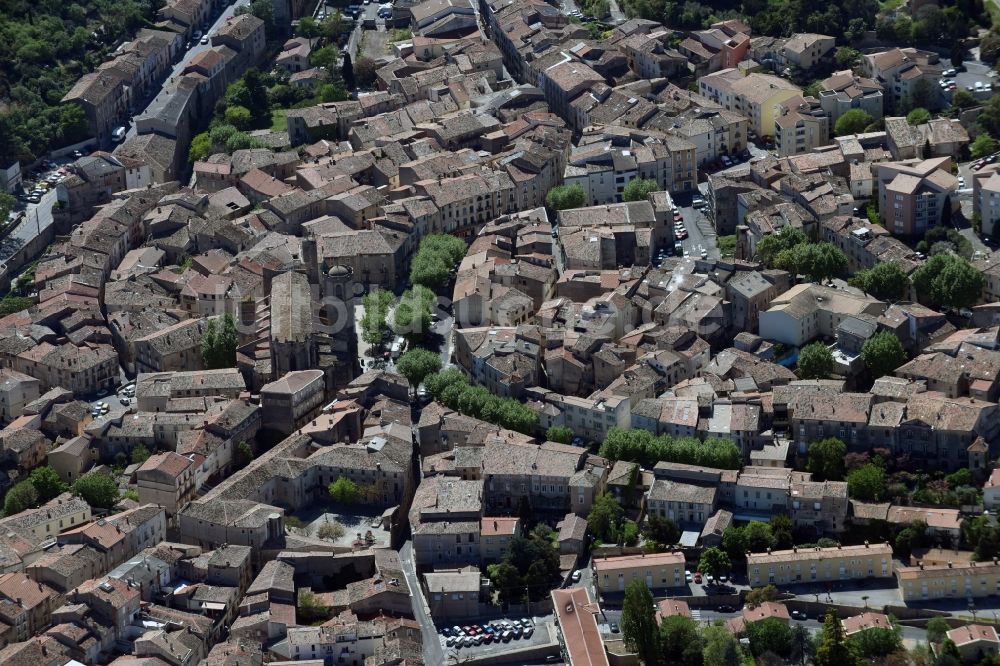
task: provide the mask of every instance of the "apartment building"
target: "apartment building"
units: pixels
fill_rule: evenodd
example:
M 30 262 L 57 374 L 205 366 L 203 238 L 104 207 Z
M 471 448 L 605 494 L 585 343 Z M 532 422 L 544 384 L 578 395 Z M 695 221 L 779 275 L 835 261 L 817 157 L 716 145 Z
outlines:
M 598 395 L 587 398 L 583 398 L 546 391 L 542 402 L 554 408 L 555 414 L 541 413 L 545 428 L 551 425 L 565 425 L 579 436 L 591 441 L 603 441 L 610 429 L 615 427 L 628 428 L 631 422 L 630 400 L 626 397 L 613 395 Z
M 786 585 L 802 583 L 831 582 L 872 578 L 889 578 L 893 576 L 893 553 L 890 544 L 866 544 L 850 546 L 795 548 L 787 550 L 747 554 L 747 575 L 751 586 L 757 587 L 768 585 Z
M 921 160 L 915 159 L 898 162 L 878 163 L 873 165 L 878 189 L 879 210 L 887 228 L 895 234 L 906 236 L 922 236 L 928 229 L 941 223 L 947 205 L 951 204 L 951 196 L 958 188 L 958 179 L 950 172 L 951 160 L 948 156 Z
M 997 223 L 1000 218 L 1000 164 L 991 164 L 978 171 L 972 172 L 972 189 L 973 213 L 979 215 L 981 219 L 981 228 L 983 235 L 995 236 Z
M 685 558 L 682 552 L 664 552 L 664 553 L 628 555 L 611 557 L 594 557 L 592 564 L 594 579 L 597 589 L 600 593 L 621 592 L 633 581 L 641 581 L 651 590 L 662 590 L 686 586 L 685 573 Z
M 807 283 L 795 286 L 772 300 L 770 308 L 759 314 L 760 334 L 763 338 L 792 346 L 799 347 L 818 337 L 834 338 L 841 322 L 848 317 L 863 314 L 878 317 L 885 309 L 885 304 L 870 297 L 817 284 Z
M 861 64 L 864 76 L 877 82 L 883 86 L 887 105 L 891 109 L 897 109 L 903 100 L 912 95 L 915 89 L 928 86 L 932 92 L 937 92 L 937 83 L 944 68 L 941 64 L 937 53 L 910 48 L 893 48 L 883 51 L 864 55 Z
M 509 550 L 512 540 L 521 534 L 521 526 L 519 517 L 499 516 L 484 516 L 481 521 L 480 534 L 481 534 L 480 551 L 483 562 L 498 562 L 504 559 Z
M 86 116 L 89 130 L 101 145 L 110 144 L 112 131 L 127 117 L 128 105 L 125 86 L 120 78 L 101 71 L 88 73 L 80 78 L 60 101 L 65 104 L 75 104 L 81 107 Z
M 943 564 L 929 564 L 919 563 L 915 566 L 898 567 L 895 572 L 903 602 L 922 601 L 951 598 L 961 600 L 992 596 L 1000 593 L 1000 564 L 994 560 L 981 562 L 969 561 L 956 561 Z
M 833 130 L 837 121 L 843 114 L 852 109 L 862 109 L 874 119 L 882 118 L 884 110 L 884 88 L 879 82 L 871 78 L 857 76 L 850 70 L 844 70 L 835 73 L 821 82 L 818 95 L 821 107 L 829 117 L 829 128 Z
M 693 31 L 678 46 L 678 51 L 689 59 L 693 65 L 696 73 L 705 74 L 728 68 L 734 68 L 747 57 L 751 42 L 750 35 L 752 30 L 738 19 L 714 23 L 706 30 Z
M 775 145 L 780 156 L 796 155 L 811 152 L 815 149 L 828 143 L 830 130 L 829 118 L 816 98 L 795 96 L 778 104 L 774 130 Z
M 780 50 L 779 63 L 785 66 L 792 67 L 807 71 L 812 69 L 818 65 L 822 59 L 832 52 L 836 43 L 835 37 L 812 33 L 795 33 L 786 41 Z
M 761 137 L 774 135 L 776 109 L 779 104 L 793 98 L 802 96 L 802 90 L 788 80 L 771 75 L 759 73 L 753 73 L 746 75 L 738 69 L 725 69 L 698 79 L 699 93 L 730 111 L 741 113 L 749 119 L 749 130 Z

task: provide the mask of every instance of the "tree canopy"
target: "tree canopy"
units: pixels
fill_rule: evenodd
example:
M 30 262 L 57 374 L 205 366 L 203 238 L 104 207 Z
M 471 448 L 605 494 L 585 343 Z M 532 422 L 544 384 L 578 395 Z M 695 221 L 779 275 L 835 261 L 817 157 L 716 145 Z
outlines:
M 568 444 L 572 441 L 573 433 L 572 429 L 566 426 L 551 426 L 546 431 L 545 440 L 567 444 Z
M 415 348 L 403 353 L 396 365 L 398 371 L 407 379 L 414 390 L 420 385 L 427 376 L 440 371 L 442 366 L 440 355 L 425 349 Z
M 886 490 L 886 480 L 885 473 L 881 466 L 874 463 L 868 463 L 850 472 L 847 476 L 848 494 L 853 499 L 868 501 L 879 501 L 884 497 Z
M 812 282 L 820 282 L 839 275 L 847 268 L 847 258 L 841 250 L 830 243 L 821 243 L 801 243 L 780 252 L 774 260 L 774 266 L 798 274 L 806 275 Z
M 660 189 L 656 181 L 651 179 L 636 178 L 629 182 L 623 189 L 622 196 L 622 200 L 627 202 L 636 201 L 644 201 L 650 193 L 657 191 Z
M 586 195 L 583 189 L 580 185 L 575 184 L 573 185 L 561 185 L 553 188 L 546 194 L 546 205 L 553 210 L 557 211 L 581 207 L 585 204 L 586 199 Z
M 835 136 L 842 136 L 864 132 L 865 128 L 872 123 L 873 119 L 871 115 L 862 109 L 850 109 L 839 117 L 835 124 L 834 130 Z
M 798 376 L 803 379 L 821 379 L 829 377 L 834 368 L 834 361 L 831 350 L 821 342 L 817 341 L 804 346 L 800 351 L 798 362 Z
M 38 505 L 39 501 L 39 495 L 33 483 L 29 480 L 24 480 L 9 488 L 4 498 L 4 516 L 11 516 Z
M 951 253 L 934 254 L 919 268 L 912 274 L 912 281 L 919 297 L 935 305 L 957 308 L 967 307 L 976 303 L 980 296 L 984 285 L 984 275 L 961 258 Z
M 513 430 L 527 434 L 533 434 L 538 425 L 539 416 L 537 412 L 515 399 L 502 397 L 492 394 L 484 386 L 473 386 L 468 383 L 468 379 L 457 369 L 450 369 L 427 376 L 424 381 L 425 386 L 433 397 L 450 408 L 470 416 Z
M 906 116 L 907 121 L 909 125 L 914 126 L 928 123 L 931 119 L 931 114 L 926 108 L 918 107 L 910 111 Z
M 905 349 L 897 336 L 892 331 L 882 331 L 867 339 L 862 347 L 861 353 L 862 359 L 874 378 L 882 377 L 891 373 L 906 362 L 907 356 Z
M 447 284 L 450 270 L 459 264 L 465 256 L 467 248 L 464 241 L 454 236 L 442 234 L 427 236 L 421 241 L 417 252 L 414 256 L 411 265 L 410 278 L 413 285 L 422 285 L 433 290 L 441 288 Z
M 799 229 L 792 227 L 784 227 L 777 232 L 764 236 L 756 246 L 756 254 L 761 261 L 769 266 L 773 266 L 780 253 L 802 244 L 808 243 L 808 237 Z
M 344 504 L 353 504 L 357 502 L 360 496 L 360 489 L 356 482 L 349 478 L 344 476 L 340 476 L 328 485 L 328 491 L 332 499 L 336 502 Z
M 404 291 L 399 300 L 394 311 L 393 331 L 398 335 L 404 336 L 413 341 L 418 341 L 430 333 L 433 313 L 437 303 L 437 298 L 433 291 L 420 284 L 415 284 L 410 290 Z
M 622 460 L 639 463 L 644 467 L 650 468 L 661 461 L 690 464 L 722 469 L 739 469 L 741 458 L 739 448 L 729 439 L 715 439 L 700 440 L 692 437 L 675 438 L 668 435 L 657 436 L 646 430 L 611 428 L 600 449 L 600 455 L 613 460 Z
M 847 448 L 844 442 L 836 438 L 828 438 L 815 441 L 809 445 L 808 452 L 807 470 L 812 473 L 817 481 L 831 480 L 836 481 L 842 480 L 845 472 L 845 463 L 844 459 L 847 453 Z
M 236 349 L 238 345 L 238 335 L 233 316 L 227 312 L 221 317 L 221 324 L 215 319 L 211 319 L 206 325 L 202 338 L 202 358 L 206 369 L 233 368 L 236 364 Z
M 621 623 L 622 635 L 626 648 L 636 653 L 645 664 L 656 664 L 659 660 L 659 636 L 655 616 L 653 597 L 643 580 L 633 580 L 626 587 L 622 608 Z
M 97 508 L 110 509 L 119 498 L 119 492 L 117 484 L 114 478 L 107 474 L 95 472 L 82 477 L 76 481 L 72 491 L 93 507 Z
M 997 151 L 998 145 L 996 140 L 986 132 L 981 132 L 970 145 L 970 154 L 973 159 L 977 159 L 991 154 Z
M 909 278 L 897 263 L 890 261 L 877 264 L 873 267 L 857 272 L 849 283 L 877 299 L 893 302 L 900 300 L 907 295 L 910 285 Z
M 362 296 L 362 305 L 364 312 L 361 323 L 362 332 L 361 336 L 363 341 L 377 348 L 384 342 L 387 324 L 388 311 L 395 299 L 391 292 L 381 289 L 376 289 Z
M 728 574 L 732 568 L 732 564 L 728 554 L 720 548 L 716 547 L 710 547 L 702 551 L 698 566 L 698 570 L 707 575 L 711 575 L 716 577 Z
M 593 536 L 603 542 L 613 544 L 618 542 L 619 528 L 624 515 L 624 510 L 612 494 L 604 493 L 595 500 L 587 517 L 588 529 Z

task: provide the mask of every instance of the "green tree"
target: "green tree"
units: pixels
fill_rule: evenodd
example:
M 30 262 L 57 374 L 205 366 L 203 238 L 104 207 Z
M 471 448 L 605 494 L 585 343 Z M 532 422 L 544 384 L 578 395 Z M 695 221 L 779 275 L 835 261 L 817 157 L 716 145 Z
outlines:
M 336 480 L 329 484 L 328 491 L 331 497 L 335 502 L 343 504 L 354 504 L 359 500 L 360 494 L 360 490 L 358 486 L 354 481 L 347 477 L 339 476 Z
M 351 53 L 345 53 L 343 59 L 340 64 L 340 75 L 344 80 L 344 84 L 348 90 L 354 90 L 357 86 L 357 82 L 354 73 L 354 64 L 351 60 Z
M 321 67 L 330 71 L 334 69 L 339 59 L 339 54 L 336 48 L 330 45 L 317 49 L 311 53 L 309 58 L 310 64 L 316 67 Z
M 834 58 L 838 68 L 851 68 L 857 65 L 860 61 L 861 57 L 861 53 L 855 49 L 843 46 L 836 49 Z
M 793 227 L 784 227 L 775 233 L 767 235 L 756 245 L 756 256 L 765 264 L 772 266 L 781 252 L 788 250 L 798 245 L 808 243 L 808 238 L 801 230 Z
M 4 316 L 25 310 L 34 305 L 34 300 L 27 297 L 10 296 L 9 294 L 0 300 L 0 317 Z
M 792 652 L 792 629 L 786 621 L 771 617 L 758 621 L 746 624 L 746 633 L 750 643 L 751 652 L 757 657 L 769 651 L 781 657 L 786 657 Z
M 254 458 L 254 453 L 249 443 L 245 440 L 241 440 L 238 444 L 236 449 L 235 464 L 237 469 L 244 469 Z
M 413 285 L 422 285 L 430 289 L 439 289 L 448 283 L 450 271 L 461 262 L 465 255 L 467 248 L 464 241 L 454 236 L 442 234 L 426 236 L 421 242 L 417 252 L 411 262 L 410 278 Z
M 140 444 L 131 450 L 131 463 L 140 465 L 146 461 L 150 456 L 150 452 L 144 445 Z
M 907 361 L 907 354 L 897 336 L 892 331 L 882 331 L 867 339 L 863 345 L 861 353 L 862 359 L 875 379 L 890 374 Z
M 33 483 L 29 480 L 24 480 L 11 487 L 7 492 L 4 499 L 4 515 L 11 516 L 38 505 L 39 499 L 39 495 Z
M 850 498 L 868 501 L 877 501 L 884 497 L 886 489 L 885 471 L 879 466 L 873 463 L 869 463 L 851 471 L 847 476 L 848 491 Z
M 659 641 L 661 660 L 657 663 L 678 664 L 685 666 L 701 666 L 703 645 L 697 622 L 689 617 L 678 615 L 664 617 L 659 629 Z
M 659 659 L 658 631 L 655 616 L 653 597 L 643 581 L 639 580 L 634 580 L 626 586 L 621 615 L 621 627 L 625 647 L 632 652 L 637 653 L 642 661 L 646 664 L 656 664 Z
M 836 481 L 842 480 L 845 472 L 845 457 L 847 453 L 847 448 L 844 442 L 836 438 L 827 438 L 812 442 L 809 446 L 808 453 L 807 470 L 813 474 L 817 481 L 829 480 Z
M 973 159 L 977 159 L 991 154 L 997 151 L 998 145 L 996 140 L 986 132 L 981 132 L 970 145 L 970 154 Z
M 518 570 L 509 560 L 506 559 L 499 563 L 487 565 L 487 575 L 491 583 L 492 588 L 496 591 L 499 603 L 503 605 L 519 601 L 524 588 L 523 580 Z
M 843 273 L 847 265 L 846 255 L 838 248 L 829 243 L 804 243 L 780 252 L 774 262 L 776 267 L 798 274 L 805 274 L 811 281 L 820 282 Z
M 978 102 L 973 95 L 965 90 L 957 90 L 953 93 L 950 111 L 949 111 L 951 115 L 956 116 L 962 110 L 974 107 L 978 105 Z
M 251 128 L 253 123 L 251 116 L 250 110 L 245 107 L 238 105 L 234 105 L 226 108 L 224 116 L 226 123 L 230 124 L 240 130 L 246 130 Z
M 744 538 L 746 543 L 746 549 L 752 552 L 763 552 L 772 546 L 773 538 L 773 533 L 770 524 L 762 521 L 750 521 L 747 525 L 743 527 Z
M 312 624 L 321 620 L 325 620 L 329 618 L 330 608 L 323 605 L 319 597 L 306 588 L 301 588 L 298 592 L 297 597 L 296 610 L 297 619 L 301 624 L 308 625 Z
M 412 341 L 418 341 L 422 339 L 430 332 L 432 324 L 432 315 L 437 303 L 437 299 L 433 291 L 421 284 L 415 284 L 412 289 L 403 292 L 395 308 L 393 327 L 395 334 L 407 337 Z
M 801 348 L 798 360 L 798 374 L 801 379 L 820 379 L 827 378 L 834 370 L 834 361 L 831 350 L 822 343 L 817 341 Z
M 9 193 L 0 191 L 0 222 L 5 223 L 11 210 L 13 209 L 17 202 L 17 199 Z
M 297 36 L 309 39 L 315 38 L 320 36 L 320 26 L 312 16 L 304 16 L 299 19 L 295 32 Z
M 638 544 L 639 534 L 639 527 L 633 520 L 626 520 L 623 524 L 619 541 L 623 545 L 627 547 L 633 547 Z
M 655 192 L 661 189 L 655 180 L 638 178 L 630 181 L 624 188 L 622 194 L 622 200 L 626 202 L 639 201 L 645 201 L 650 193 Z
M 702 551 L 698 566 L 698 570 L 707 575 L 711 575 L 716 577 L 727 574 L 732 568 L 731 560 L 726 552 L 717 547 L 711 547 Z
M 214 147 L 209 133 L 203 132 L 195 136 L 192 140 L 189 150 L 189 154 L 188 158 L 191 163 L 204 160 L 211 155 Z
M 936 254 L 928 259 L 924 264 L 913 273 L 912 280 L 914 287 L 918 294 L 935 305 L 943 305 L 958 308 L 971 306 L 979 299 L 984 283 L 983 275 L 963 259 L 952 254 Z
M 763 603 L 776 600 L 778 596 L 778 589 L 773 585 L 766 586 L 752 589 L 747 593 L 744 604 L 751 608 L 755 608 Z
M 670 519 L 654 515 L 648 515 L 647 519 L 643 532 L 646 539 L 664 546 L 669 546 L 678 543 L 681 533 L 677 525 Z
M 546 204 L 551 210 L 559 211 L 569 209 L 578 208 L 584 205 L 586 200 L 586 194 L 581 186 L 577 184 L 557 186 L 549 190 L 546 196 Z
M 909 290 L 909 278 L 896 262 L 889 261 L 877 264 L 871 268 L 860 271 L 851 279 L 850 284 L 877 299 L 893 302 L 905 297 Z
M 619 524 L 624 514 L 622 507 L 612 494 L 604 493 L 595 500 L 587 517 L 587 523 L 589 531 L 595 538 L 607 543 L 616 543 L 618 539 Z
M 845 639 L 843 629 L 839 620 L 833 611 L 829 610 L 825 617 L 822 631 L 817 641 L 816 654 L 813 661 L 815 666 L 854 666 L 857 662 Z
M 95 508 L 111 509 L 119 497 L 119 492 L 117 484 L 114 478 L 107 474 L 101 473 L 92 473 L 78 479 L 73 487 L 73 492 Z
M 56 497 L 67 489 L 67 485 L 63 482 L 56 471 L 50 466 L 47 465 L 33 469 L 29 476 L 29 480 L 37 492 L 39 502 L 44 503 Z
M 551 426 L 546 431 L 545 437 L 547 441 L 560 442 L 558 443 L 568 444 L 573 440 L 573 433 L 572 429 L 566 426 Z
M 218 325 L 215 319 L 210 319 L 206 325 L 202 335 L 202 341 L 201 348 L 203 363 L 206 367 L 210 368 L 215 367 L 215 363 L 217 359 L 218 347 L 219 343 L 218 338 L 219 334 L 218 329 Z
M 895 626 L 885 628 L 879 627 L 869 628 L 856 633 L 848 638 L 848 644 L 856 655 L 871 663 L 877 663 L 889 655 L 895 653 L 903 647 L 899 627 Z
M 403 353 L 396 365 L 398 370 L 409 382 L 414 392 L 427 376 L 440 371 L 442 366 L 440 355 L 425 349 L 415 348 Z
M 931 114 L 926 108 L 918 107 L 910 111 L 906 116 L 907 121 L 909 125 L 914 126 L 928 123 L 931 119 Z
M 384 340 L 388 311 L 394 300 L 392 293 L 382 289 L 377 289 L 364 295 L 362 301 L 364 312 L 361 324 L 362 330 L 362 339 L 368 344 L 376 347 L 382 344 Z
M 872 116 L 862 109 L 850 109 L 838 118 L 834 130 L 836 136 L 841 136 L 860 133 L 873 121 Z
M 377 74 L 378 66 L 376 62 L 370 58 L 362 57 L 358 61 L 354 68 L 354 76 L 359 86 L 369 87 L 375 85 L 377 78 Z
M 743 656 L 736 638 L 722 622 L 707 626 L 702 633 L 704 643 L 703 658 L 704 666 L 743 666 L 744 662 Z
M 945 618 L 941 617 L 934 617 L 928 621 L 926 628 L 927 641 L 930 643 L 940 643 L 944 641 L 948 632 L 952 628 Z

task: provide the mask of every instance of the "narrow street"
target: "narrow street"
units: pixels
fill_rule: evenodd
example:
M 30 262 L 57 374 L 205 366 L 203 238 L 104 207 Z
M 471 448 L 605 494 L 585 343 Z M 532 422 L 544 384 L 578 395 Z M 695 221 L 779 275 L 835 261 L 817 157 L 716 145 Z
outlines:
M 429 664 L 445 664 L 445 655 L 433 621 L 427 607 L 418 581 L 412 554 L 412 542 L 408 541 L 400 549 L 400 560 L 403 565 L 404 576 L 410 589 L 414 619 L 419 623 L 421 629 L 424 663 Z
M 181 74 L 193 58 L 204 51 L 212 48 L 211 43 L 203 45 L 192 40 L 191 48 L 187 50 L 179 62 L 175 64 L 170 73 L 164 80 L 141 104 L 141 109 L 137 109 L 127 124 L 126 140 L 137 135 L 134 119 L 144 113 L 160 94 L 163 94 L 163 88 L 169 83 L 170 79 Z M 226 7 L 205 35 L 211 36 L 218 30 L 227 19 L 233 16 L 239 7 L 250 5 L 249 0 L 237 0 L 236 2 Z

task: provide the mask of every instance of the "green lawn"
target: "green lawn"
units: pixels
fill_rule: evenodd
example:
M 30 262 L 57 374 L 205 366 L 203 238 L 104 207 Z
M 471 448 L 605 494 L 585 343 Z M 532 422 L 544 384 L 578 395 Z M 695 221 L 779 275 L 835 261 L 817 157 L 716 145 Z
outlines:
M 275 109 L 271 111 L 271 116 L 272 120 L 271 129 L 275 131 L 285 131 L 287 128 L 286 117 L 287 109 Z

